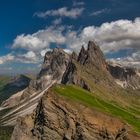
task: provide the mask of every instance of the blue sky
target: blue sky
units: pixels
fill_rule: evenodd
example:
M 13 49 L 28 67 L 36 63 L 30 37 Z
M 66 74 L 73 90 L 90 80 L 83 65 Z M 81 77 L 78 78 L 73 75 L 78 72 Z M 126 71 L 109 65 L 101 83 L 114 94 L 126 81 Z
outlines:
M 40 65 L 43 58 L 44 52 L 48 50 L 57 46 L 65 48 L 67 50 L 74 50 L 78 52 L 81 46 L 80 41 L 85 45 L 90 38 L 90 40 L 94 39 L 101 47 L 107 58 L 113 61 L 121 62 L 126 64 L 130 64 L 139 65 L 140 43 L 138 40 L 140 40 L 140 36 L 138 32 L 140 28 L 140 1 L 138 0 L 71 0 L 11 0 L 13 1 L 5 0 L 0 0 L 0 16 L 1 20 L 0 25 L 0 73 L 18 73 L 33 72 L 40 69 Z M 108 35 L 105 37 L 103 36 Z

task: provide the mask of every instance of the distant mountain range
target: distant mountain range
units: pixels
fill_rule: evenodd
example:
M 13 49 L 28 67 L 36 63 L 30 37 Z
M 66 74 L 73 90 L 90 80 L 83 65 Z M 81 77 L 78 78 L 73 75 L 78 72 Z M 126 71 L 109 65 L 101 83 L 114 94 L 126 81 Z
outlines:
M 62 48 L 56 48 L 51 51 L 46 52 L 41 70 L 34 80 L 22 75 L 22 76 L 3 86 L 5 90 L 10 89 L 8 96 L 11 95 L 8 99 L 4 98 L 0 108 L 0 123 L 1 127 L 14 127 L 11 140 L 85 140 L 139 140 L 140 138 L 140 70 L 134 68 L 126 67 L 106 61 L 104 56 L 98 45 L 94 41 L 89 41 L 86 50 L 83 45 L 78 55 L 74 52 L 71 54 L 67 54 Z M 16 87 L 17 91 L 13 88 Z

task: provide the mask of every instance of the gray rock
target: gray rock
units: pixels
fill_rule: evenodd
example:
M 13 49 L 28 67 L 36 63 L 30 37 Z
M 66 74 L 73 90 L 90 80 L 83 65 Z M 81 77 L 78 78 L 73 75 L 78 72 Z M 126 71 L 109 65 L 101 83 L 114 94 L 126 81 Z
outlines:
M 127 130 L 123 127 L 123 123 L 114 124 L 118 126 L 116 127 L 115 125 L 115 129 L 114 131 L 110 131 L 114 126 L 112 125 L 111 124 L 110 129 L 105 127 L 106 126 L 99 127 L 102 125 L 101 124 L 94 120 L 94 116 L 92 116 L 92 109 L 87 111 L 85 107 L 83 106 L 78 106 L 72 105 L 70 101 L 65 100 L 52 92 L 51 88 L 42 98 L 33 114 L 24 118 L 21 118 L 18 122 L 14 130 L 11 140 L 64 140 L 128 140 L 128 137 Z M 112 123 L 113 122 L 117 121 L 115 119 L 111 119 Z M 107 124 L 106 120 L 104 120 L 104 124 Z M 97 116 L 97 112 L 95 114 L 96 118 Z M 90 118 L 93 117 L 92 122 Z M 100 119 L 100 117 L 96 119 Z M 19 134 L 18 132 L 20 132 L 20 136 Z M 80 111 L 83 110 L 83 112 Z

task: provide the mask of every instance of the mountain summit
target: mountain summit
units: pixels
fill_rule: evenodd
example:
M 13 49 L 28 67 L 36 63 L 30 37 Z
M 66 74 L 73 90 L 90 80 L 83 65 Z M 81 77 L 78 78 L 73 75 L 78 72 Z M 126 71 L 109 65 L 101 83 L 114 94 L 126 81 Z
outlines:
M 88 64 L 86 65 L 92 64 L 92 66 L 94 66 L 98 69 L 100 69 L 106 67 L 106 64 L 104 56 L 102 52 L 99 47 L 99 46 L 96 45 L 93 41 L 89 41 L 87 50 L 84 50 L 86 49 L 82 46 L 81 50 L 78 57 L 78 62 L 83 65 L 84 65 Z
M 104 87 L 105 88 L 108 86 L 110 88 L 115 85 L 114 81 L 107 68 L 108 66 L 106 62 L 103 54 L 99 47 L 94 42 L 90 41 L 89 41 L 88 45 L 87 50 L 82 46 L 81 50 L 78 56 L 78 59 L 72 59 L 69 63 L 67 68 L 62 78 L 62 83 L 65 84 L 75 84 L 80 86 L 92 92 L 93 84 Z

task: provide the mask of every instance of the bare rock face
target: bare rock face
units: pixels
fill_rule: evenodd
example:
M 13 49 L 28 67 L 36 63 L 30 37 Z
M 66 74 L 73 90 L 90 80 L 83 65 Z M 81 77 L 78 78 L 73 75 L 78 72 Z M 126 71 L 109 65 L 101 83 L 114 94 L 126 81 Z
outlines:
M 129 136 L 125 127 L 124 124 L 117 119 L 109 117 L 94 110 L 91 110 L 82 105 L 77 104 L 65 99 L 64 98 L 57 95 L 50 89 L 48 92 L 46 92 L 40 101 L 36 109 L 32 115 L 29 115 L 24 118 L 20 118 L 14 130 L 11 140 L 129 140 Z M 130 136 L 134 140 L 136 140 L 135 137 Z
M 74 62 L 72 61 L 71 61 L 68 66 L 62 78 L 62 83 L 65 84 L 74 84 L 79 86 L 89 91 L 90 91 L 90 87 L 88 85 L 85 81 L 85 80 L 81 78 L 81 77 L 78 73 L 77 67 L 76 66 Z
M 67 53 L 65 53 L 63 49 L 59 48 L 55 48 L 55 49 L 52 50 L 54 51 L 50 51 L 45 54 L 44 60 L 41 71 L 40 72 L 38 76 L 37 77 L 37 81 L 35 85 L 38 89 L 44 89 L 46 87 L 47 83 L 47 82 L 55 80 L 59 83 L 60 81 L 61 83 L 62 76 L 64 72 L 65 71 L 69 61 L 70 57 Z
M 20 116 L 25 116 L 26 114 L 30 114 L 34 110 L 38 103 L 38 102 L 44 93 L 44 92 L 48 90 L 49 87 L 56 83 L 60 83 L 64 72 L 65 71 L 69 61 L 70 57 L 67 53 L 65 53 L 63 49 L 59 48 L 56 48 L 52 51 L 50 51 L 45 54 L 45 56 L 41 71 L 40 72 L 35 80 L 31 80 L 29 85 L 25 89 L 20 92 L 18 92 L 5 101 L 2 107 L 5 107 L 1 109 L 5 109 L 13 107 L 7 114 L 2 117 L 2 120 L 0 117 L 0 123 L 2 123 L 2 125 L 15 125 L 16 121 L 16 119 Z M 9 118 L 8 120 L 6 119 Z
M 106 62 L 103 54 L 99 47 L 94 42 L 90 41 L 89 41 L 87 50 L 82 46 L 81 50 L 77 58 L 78 59 L 71 59 L 62 78 L 62 83 L 65 84 L 74 84 L 79 86 L 87 90 L 91 91 L 91 83 L 94 84 L 99 85 L 104 87 L 108 86 L 110 89 L 111 85 L 113 87 L 115 83 L 107 68 L 107 64 Z
M 104 56 L 102 52 L 99 47 L 99 46 L 96 45 L 95 42 L 91 41 L 89 41 L 87 50 L 84 50 L 86 49 L 82 46 L 81 50 L 78 57 L 78 62 L 83 65 L 87 65 L 92 64 L 92 66 L 97 68 L 98 69 L 104 69 L 106 66 L 106 64 Z
M 108 69 L 116 81 L 116 83 L 120 85 L 121 87 L 126 88 L 136 89 L 140 89 L 140 75 L 138 70 L 134 68 L 128 67 L 123 67 L 123 66 L 111 63 L 108 64 Z
M 42 68 L 42 69 L 39 74 L 39 78 L 40 77 L 44 75 L 53 75 L 53 78 L 60 78 L 62 74 L 62 72 L 64 72 L 67 65 L 69 61 L 69 55 L 66 53 L 65 53 L 63 49 L 59 48 L 55 48 L 52 52 L 47 52 L 45 55 L 44 62 Z

